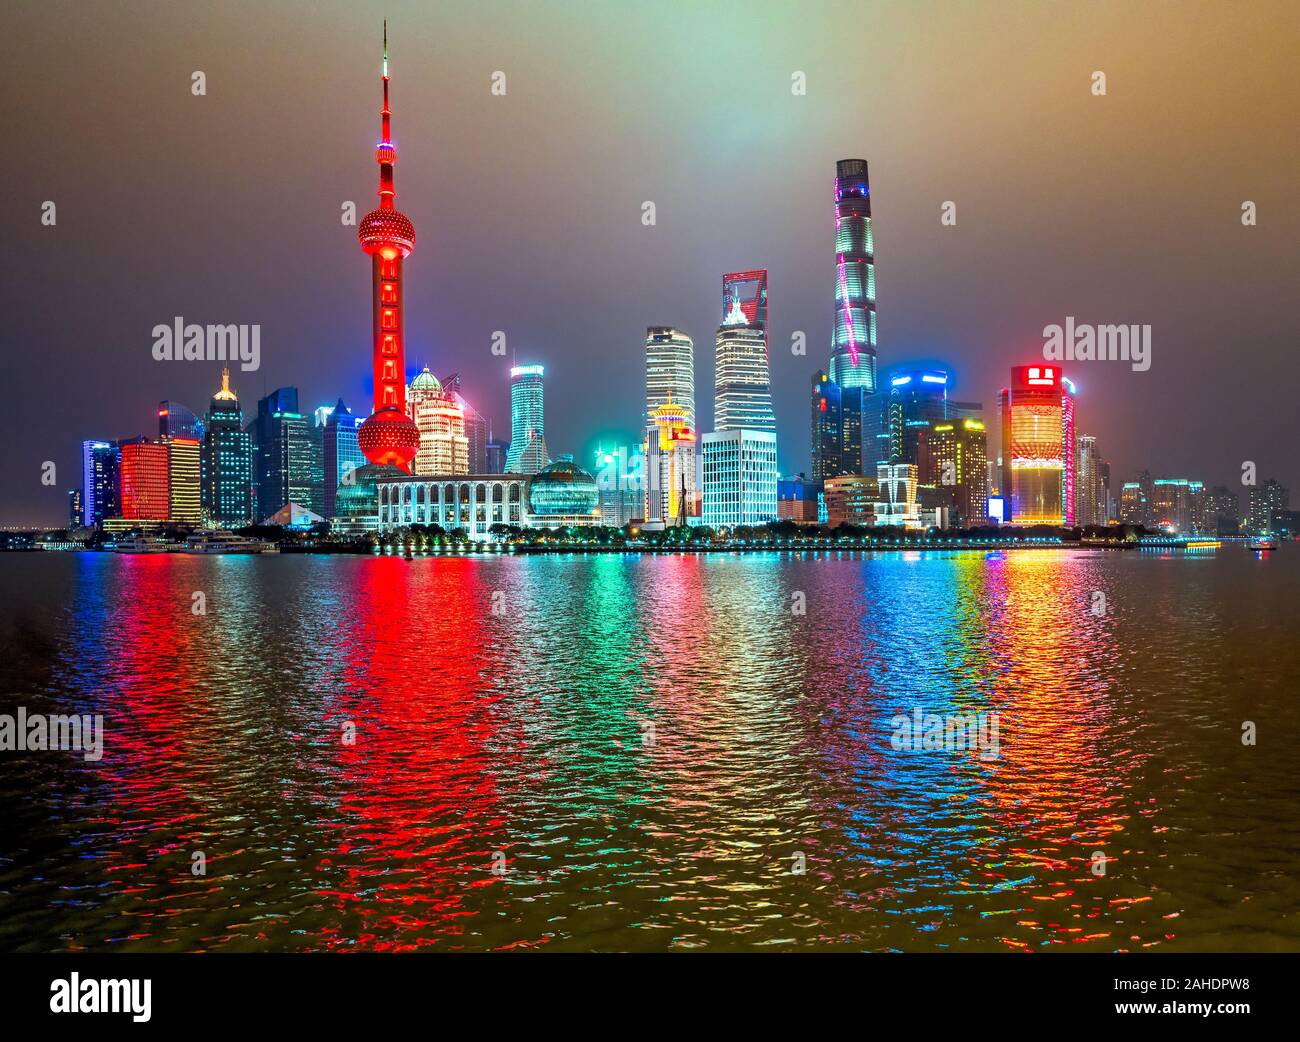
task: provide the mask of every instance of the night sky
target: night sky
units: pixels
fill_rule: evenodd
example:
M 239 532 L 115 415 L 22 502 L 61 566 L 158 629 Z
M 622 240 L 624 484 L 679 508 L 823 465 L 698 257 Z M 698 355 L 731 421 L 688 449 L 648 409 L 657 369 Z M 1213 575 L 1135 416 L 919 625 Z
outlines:
M 370 265 L 339 213 L 348 200 L 362 213 L 376 205 L 381 18 L 389 18 L 397 198 L 419 235 L 407 269 L 408 368 L 463 373 L 465 395 L 508 437 L 510 359 L 491 355 L 492 331 L 504 330 L 514 359 L 547 365 L 547 445 L 590 466 L 595 445 L 636 441 L 644 403 L 643 337 L 646 325 L 677 325 L 695 338 L 700 427 L 711 429 L 713 344 L 724 271 L 769 268 L 772 377 L 782 473 L 808 470 L 808 381 L 829 355 L 834 281 L 832 186 L 835 159 L 860 156 L 871 163 L 881 365 L 946 364 L 954 398 L 983 401 L 990 421 L 1011 365 L 1041 359 L 1042 328 L 1052 322 L 1151 323 L 1154 364 L 1143 374 L 1119 362 L 1067 365 L 1079 388 L 1078 432 L 1096 434 L 1117 486 L 1137 469 L 1237 486 L 1243 459 L 1297 489 L 1297 181 L 1300 9 L 1295 3 L 778 3 L 774 2 L 282 3 L 7 3 L 0 17 L 4 229 L 0 288 L 6 405 L 0 417 L 0 522 L 62 524 L 83 438 L 156 434 L 156 403 L 170 397 L 204 413 L 221 364 L 154 362 L 151 329 L 180 315 L 193 322 L 262 324 L 262 369 L 231 378 L 247 414 L 267 390 L 297 384 L 304 411 L 342 396 L 361 415 L 370 409 Z M 1258 226 L 1242 227 L 1242 201 L 1258 204 Z M 57 462 L 58 486 L 41 485 L 42 461 Z M 1090 93 L 1094 69 L 1107 73 L 1107 96 Z M 945 200 L 957 202 L 957 226 L 940 225 Z M 791 355 L 792 331 L 807 334 L 807 356 Z M 807 96 L 791 95 L 792 72 L 807 73 Z M 56 202 L 57 226 L 41 226 L 43 201 Z M 206 73 L 206 97 L 190 93 L 194 70 Z M 656 203 L 657 225 L 642 226 L 644 200 Z M 506 96 L 489 92 L 496 70 L 506 73 Z

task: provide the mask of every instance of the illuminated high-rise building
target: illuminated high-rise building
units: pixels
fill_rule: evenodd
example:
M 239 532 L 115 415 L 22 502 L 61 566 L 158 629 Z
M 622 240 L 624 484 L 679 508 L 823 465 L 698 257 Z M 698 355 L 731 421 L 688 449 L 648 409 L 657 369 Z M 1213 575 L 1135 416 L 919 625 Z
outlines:
M 1274 479 L 1268 479 L 1261 484 L 1249 487 L 1248 498 L 1247 529 L 1250 534 L 1261 534 L 1277 531 L 1285 527 L 1286 515 L 1289 511 L 1289 490 Z
M 227 367 L 222 374 L 222 387 L 212 396 L 207 416 L 201 456 L 201 500 L 203 509 L 209 519 L 219 525 L 230 527 L 246 525 L 253 520 L 253 482 L 251 434 L 243 428 L 243 414 L 237 397 L 230 387 Z
M 867 161 L 859 159 L 837 161 L 835 187 L 836 258 L 835 315 L 829 378 L 843 388 L 862 387 L 870 394 L 876 392 L 876 296 L 874 276 L 874 249 Z
M 694 387 L 693 342 L 686 334 L 672 327 L 652 326 L 647 329 L 645 341 L 646 381 L 646 430 L 654 427 L 656 410 L 670 401 L 684 412 L 686 426 L 692 431 L 696 430 Z
M 1205 528 L 1205 511 L 1204 488 L 1201 482 L 1188 479 L 1174 478 L 1162 478 L 1153 480 L 1153 492 L 1151 502 L 1151 512 L 1154 525 L 1164 530 L 1183 534 L 1204 532 Z
M 949 420 L 947 394 L 948 374 L 941 370 L 917 370 L 904 372 L 896 370 L 891 377 L 885 417 L 889 447 L 889 462 L 894 463 L 918 463 L 918 436 L 934 423 Z
M 861 387 L 842 388 L 819 369 L 812 381 L 811 415 L 812 475 L 816 481 L 843 475 L 861 475 L 863 471 L 863 406 L 870 398 Z
M 340 397 L 334 406 L 329 407 L 323 423 L 318 420 L 316 431 L 321 441 L 323 517 L 329 519 L 338 515 L 338 488 L 355 481 L 355 471 L 366 464 L 366 459 L 359 445 L 359 429 L 361 420 L 353 414 Z
M 68 490 L 68 529 L 78 528 L 83 525 L 84 509 L 82 503 L 82 489 L 76 488 Z
M 116 447 L 112 442 L 97 440 L 85 440 L 82 445 L 82 523 L 88 527 L 100 526 L 106 517 L 116 516 L 115 490 L 117 483 L 117 460 Z
M 509 449 L 509 443 L 489 436 L 486 445 L 486 464 L 482 474 L 505 474 L 505 467 Z
M 544 369 L 543 365 L 524 365 L 511 368 L 511 415 L 512 425 L 511 440 L 504 467 L 504 473 L 536 474 L 550 463 L 544 437 L 544 408 L 543 389 Z
M 718 432 L 740 430 L 776 432 L 771 400 L 767 332 L 767 272 L 762 270 L 726 274 L 723 281 L 723 321 L 716 334 L 715 347 L 715 393 L 714 430 Z
M 464 415 L 458 401 L 444 389 L 439 381 L 426 366 L 412 381 L 408 390 L 410 408 L 420 435 L 420 447 L 414 461 L 414 473 L 422 475 L 461 475 L 470 473 L 468 441 L 464 429 Z
M 474 474 L 490 473 L 487 469 L 487 443 L 491 435 L 489 422 L 469 402 L 461 393 L 461 378 L 459 373 L 453 373 L 442 381 L 443 391 L 451 396 L 461 410 L 468 454 L 468 473 Z
M 361 449 L 371 464 L 395 466 L 409 472 L 420 443 L 419 429 L 406 412 L 405 389 L 404 314 L 405 287 L 403 265 L 415 246 L 415 229 L 407 216 L 395 208 L 394 165 L 398 156 L 392 140 L 387 47 L 385 22 L 382 85 L 381 138 L 375 150 L 380 170 L 379 207 L 365 215 L 358 225 L 359 243 L 372 262 L 372 297 L 374 412 L 360 426 L 358 440 Z
M 645 458 L 646 478 L 644 518 L 648 521 L 661 521 L 670 526 L 700 515 L 700 499 L 697 483 L 696 433 L 688 426 L 685 408 L 670 400 L 659 406 L 652 416 L 654 426 L 648 433 Z
M 966 527 L 984 525 L 988 519 L 988 501 L 990 493 L 988 479 L 987 434 L 983 421 L 975 419 L 951 419 L 933 422 L 917 433 L 918 482 L 922 485 L 949 492 L 959 525 Z
M 1150 504 L 1141 483 L 1137 481 L 1126 482 L 1122 485 L 1119 508 L 1119 515 L 1121 522 L 1128 524 L 1149 526 L 1151 522 L 1151 513 Z
M 298 411 L 298 393 L 295 387 L 282 387 L 259 400 L 257 414 L 247 428 L 251 437 L 253 482 L 255 493 L 255 516 L 259 521 L 270 517 L 291 503 L 324 517 L 324 475 L 322 439 L 314 433 L 312 418 Z
M 168 482 L 169 502 L 168 519 L 179 524 L 198 525 L 202 519 L 201 504 L 201 442 L 196 438 L 186 438 L 166 436 L 160 439 L 168 451 Z
M 1239 536 L 1242 523 L 1241 508 L 1241 500 L 1237 493 L 1225 486 L 1216 486 L 1207 490 L 1205 497 L 1205 507 L 1206 529 L 1207 533 L 1225 536 Z
M 1076 515 L 1075 524 L 1081 527 L 1106 525 L 1108 521 L 1108 493 L 1104 476 L 1104 462 L 1100 457 L 1095 436 L 1080 434 L 1077 439 L 1075 492 Z
M 170 462 L 168 446 L 142 437 L 120 442 L 118 448 L 118 469 L 119 481 L 117 493 L 118 511 L 116 516 L 133 521 L 164 521 L 169 518 L 170 506 L 169 481 Z
M 1011 384 L 1000 395 L 1002 497 L 1007 497 L 1009 522 L 1019 525 L 1075 525 L 1075 459 L 1074 386 L 1056 365 L 1013 366 Z
M 775 432 L 748 429 L 737 429 L 703 434 L 701 439 L 703 472 L 702 518 L 706 526 L 731 528 L 739 525 L 759 525 L 778 518 L 778 470 Z
M 176 438 L 202 440 L 204 433 L 204 422 L 188 408 L 179 402 L 164 400 L 159 403 L 158 413 L 159 423 L 159 436 L 163 438 Z

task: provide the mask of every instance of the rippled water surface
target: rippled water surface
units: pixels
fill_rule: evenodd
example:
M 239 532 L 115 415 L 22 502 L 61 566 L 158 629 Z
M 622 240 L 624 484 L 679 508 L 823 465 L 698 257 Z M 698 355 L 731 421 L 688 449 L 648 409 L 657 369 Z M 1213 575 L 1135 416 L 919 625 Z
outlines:
M 103 713 L 106 751 L 97 764 L 73 752 L 0 752 L 5 838 L 0 849 L 0 948 L 28 950 L 272 950 L 419 949 L 1300 950 L 1299 553 L 1286 549 L 1260 561 L 1242 549 L 1204 557 L 1065 551 L 812 557 L 770 555 L 426 558 L 228 557 L 0 554 L 0 691 L 5 711 Z M 999 755 L 893 749 L 891 718 L 914 712 L 999 714 Z M 1105 593 L 1107 614 L 1092 615 L 1093 591 Z M 1257 745 L 1242 744 L 1243 721 L 1256 725 Z M 192 614 L 193 592 L 205 593 L 207 615 Z M 207 875 L 192 874 L 196 851 L 206 857 Z

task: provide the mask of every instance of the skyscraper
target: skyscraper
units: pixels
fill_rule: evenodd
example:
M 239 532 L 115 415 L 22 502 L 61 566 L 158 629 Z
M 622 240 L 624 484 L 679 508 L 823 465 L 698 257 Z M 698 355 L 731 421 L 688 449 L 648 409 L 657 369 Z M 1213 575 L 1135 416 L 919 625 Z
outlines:
M 747 429 L 737 429 L 704 434 L 701 441 L 703 464 L 703 495 L 702 510 L 703 524 L 714 527 L 734 527 L 738 525 L 759 525 L 778 517 L 777 494 L 778 473 L 775 432 Z
M 1156 527 L 1184 534 L 1204 531 L 1205 518 L 1203 483 L 1194 480 L 1178 478 L 1162 478 L 1154 480 L 1151 504 L 1152 517 Z
M 320 428 L 323 484 L 322 493 L 323 512 L 321 516 L 327 519 L 335 517 L 337 512 L 339 486 L 356 479 L 353 472 L 367 463 L 358 443 L 360 422 L 340 397 Z
M 835 187 L 836 263 L 835 317 L 829 377 L 842 388 L 862 387 L 869 393 L 876 392 L 876 297 L 874 277 L 874 249 L 867 161 L 859 159 L 837 161 Z
M 889 459 L 891 463 L 917 463 L 918 434 L 935 423 L 946 421 L 949 417 L 947 406 L 947 373 L 941 370 L 917 370 L 908 372 L 897 372 L 891 377 L 886 416 L 886 428 L 888 433 Z
M 723 321 L 716 334 L 715 347 L 715 400 L 714 431 L 746 430 L 776 432 L 771 400 L 766 321 L 767 309 L 767 272 L 762 270 L 724 274 L 723 287 Z
M 222 373 L 222 386 L 212 397 L 209 407 L 201 457 L 202 473 L 201 478 L 202 506 L 211 520 L 219 525 L 231 527 L 246 525 L 253 519 L 251 438 L 249 432 L 243 429 L 243 414 L 237 397 L 229 386 L 229 371 L 227 367 Z
M 1206 491 L 1205 500 L 1206 531 L 1211 534 L 1226 536 L 1239 536 L 1242 522 L 1240 496 L 1226 486 L 1216 486 Z
M 1121 489 L 1119 516 L 1122 523 L 1140 525 L 1149 527 L 1151 523 L 1151 512 L 1150 503 L 1140 481 L 1124 482 Z
M 82 499 L 83 523 L 88 527 L 100 525 L 106 517 L 116 516 L 115 489 L 117 482 L 117 464 L 116 447 L 108 441 L 85 440 L 82 446 Z
M 1284 516 L 1289 510 L 1289 490 L 1274 479 L 1268 479 L 1260 485 L 1250 487 L 1248 496 L 1249 500 L 1247 519 L 1247 529 L 1252 534 L 1261 534 L 1276 531 L 1283 527 Z
M 842 388 L 819 369 L 812 382 L 812 474 L 814 479 L 821 480 L 843 475 L 862 475 L 863 457 L 863 404 L 871 398 L 860 387 Z
M 423 475 L 460 475 L 470 473 L 468 441 L 464 429 L 464 416 L 460 405 L 426 366 L 411 383 L 408 393 L 411 411 L 420 434 L 420 447 L 414 461 L 414 472 Z
M 533 474 L 540 472 L 550 461 L 544 438 L 544 413 L 543 390 L 544 367 L 540 365 L 515 366 L 511 370 L 511 404 L 512 436 L 504 468 L 504 473 Z
M 202 519 L 201 504 L 201 445 L 198 439 L 166 436 L 161 439 L 168 452 L 168 480 L 169 504 L 168 519 L 181 524 L 198 525 Z
M 120 442 L 118 448 L 119 485 L 118 492 L 118 516 L 127 520 L 150 521 L 163 521 L 169 518 L 170 505 L 169 484 L 169 452 L 167 446 L 141 437 Z
M 168 437 L 201 440 L 204 434 L 204 423 L 188 408 L 180 403 L 168 400 L 159 402 L 158 414 L 159 422 L 159 435 L 164 438 Z
M 486 446 L 486 460 L 485 467 L 482 473 L 487 474 L 500 474 L 505 473 L 505 468 L 509 447 L 509 443 L 489 437 Z
M 1091 435 L 1079 435 L 1077 441 L 1076 478 L 1075 487 L 1076 511 L 1075 524 L 1081 527 L 1106 525 L 1108 518 L 1107 495 L 1102 472 L 1103 462 L 1098 451 L 1096 437 Z
M 1011 386 L 1002 389 L 1000 397 L 1001 429 L 1001 494 L 1008 499 L 1009 522 L 1021 525 L 1075 525 L 1075 469 L 1074 386 L 1055 365 L 1013 366 Z
M 646 429 L 653 428 L 656 409 L 671 401 L 684 412 L 686 426 L 692 431 L 696 430 L 694 387 L 693 342 L 686 334 L 671 327 L 653 326 L 647 328 L 645 343 L 646 381 Z
M 385 22 L 382 84 L 381 139 L 375 151 L 380 170 L 379 207 L 365 215 L 358 226 L 359 243 L 372 262 L 372 292 L 374 413 L 362 423 L 358 435 L 359 446 L 372 464 L 394 466 L 407 471 L 419 448 L 419 430 L 406 412 L 404 348 L 404 293 L 403 264 L 415 246 L 415 229 L 407 216 L 396 209 L 393 169 L 398 154 L 392 141 L 387 47 Z M 314 508 L 323 510 L 323 501 Z
M 988 500 L 990 492 L 988 483 L 987 436 L 984 422 L 975 419 L 949 420 L 932 422 L 917 433 L 918 483 L 938 489 L 950 491 L 959 524 L 964 527 L 983 525 L 988 521 Z
M 459 373 L 453 373 L 441 382 L 444 392 L 449 394 L 461 410 L 468 454 L 468 473 L 474 474 L 490 473 L 487 469 L 487 443 L 491 433 L 489 423 L 469 402 L 461 393 L 461 379 Z
M 310 418 L 298 411 L 298 393 L 295 387 L 282 387 L 258 401 L 258 413 L 248 427 L 252 442 L 256 519 L 266 519 L 292 502 L 324 517 L 324 474 L 322 441 L 313 431 Z

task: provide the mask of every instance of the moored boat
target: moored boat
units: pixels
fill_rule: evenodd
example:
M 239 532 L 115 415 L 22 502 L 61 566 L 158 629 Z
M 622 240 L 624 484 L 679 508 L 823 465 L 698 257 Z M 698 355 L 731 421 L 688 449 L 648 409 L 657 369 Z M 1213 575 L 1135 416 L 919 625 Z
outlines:
M 253 554 L 267 552 L 278 552 L 278 548 L 260 541 L 240 536 L 228 531 L 205 531 L 191 534 L 181 548 L 182 552 L 194 554 Z

